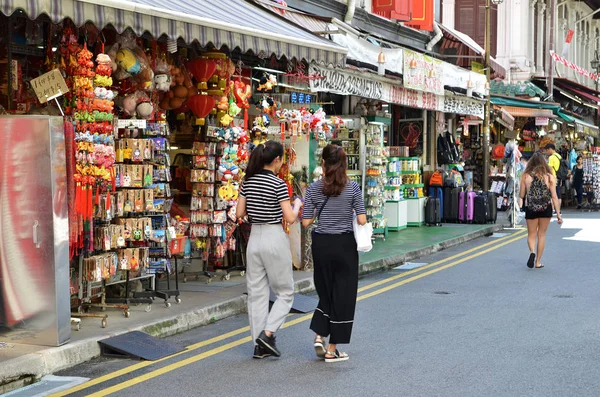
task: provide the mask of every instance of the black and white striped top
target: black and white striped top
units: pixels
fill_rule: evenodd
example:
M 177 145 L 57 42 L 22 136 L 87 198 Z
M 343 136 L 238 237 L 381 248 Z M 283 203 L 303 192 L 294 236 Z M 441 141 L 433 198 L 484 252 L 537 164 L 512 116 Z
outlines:
M 321 180 L 314 183 L 308 188 L 305 199 L 303 213 L 303 219 L 310 219 L 318 217 L 319 211 L 321 211 L 316 230 L 317 234 L 340 234 L 353 232 L 353 211 L 358 215 L 366 214 L 364 203 L 359 185 L 351 180 L 339 196 L 331 196 L 325 204 L 326 197 L 323 193 L 323 188 L 324 182 Z
M 240 196 L 246 198 L 246 210 L 251 224 L 278 224 L 282 222 L 283 214 L 280 203 L 290 199 L 289 196 L 287 186 L 284 181 L 277 177 L 273 172 L 267 170 L 263 170 L 243 182 L 240 191 Z

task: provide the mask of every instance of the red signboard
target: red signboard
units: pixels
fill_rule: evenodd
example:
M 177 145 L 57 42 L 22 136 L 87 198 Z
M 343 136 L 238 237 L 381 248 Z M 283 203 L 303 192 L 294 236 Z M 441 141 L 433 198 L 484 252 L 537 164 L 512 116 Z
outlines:
M 416 29 L 428 31 L 433 31 L 434 15 L 434 0 L 407 0 L 412 2 L 412 17 L 408 23 L 407 21 L 404 25 L 412 27 Z

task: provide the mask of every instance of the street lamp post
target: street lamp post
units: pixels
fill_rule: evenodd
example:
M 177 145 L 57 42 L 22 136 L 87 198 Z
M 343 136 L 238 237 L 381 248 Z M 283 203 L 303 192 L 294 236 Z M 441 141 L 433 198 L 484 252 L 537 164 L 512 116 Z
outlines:
M 595 53 L 595 57 L 591 62 L 591 66 L 593 70 L 594 70 L 596 74 L 595 85 L 596 92 L 598 91 L 599 85 L 600 60 L 598 54 L 597 50 Z M 598 118 L 599 114 L 598 104 L 596 104 L 595 121 L 597 127 L 599 122 Z
M 489 188 L 490 152 L 489 148 L 490 130 L 491 106 L 491 94 L 488 88 L 485 109 L 485 115 L 483 129 L 483 169 L 482 190 L 486 192 Z M 491 87 L 491 67 L 490 63 L 491 41 L 491 6 L 501 4 L 505 0 L 486 0 L 486 13 L 485 36 L 485 61 L 486 79 L 489 87 Z

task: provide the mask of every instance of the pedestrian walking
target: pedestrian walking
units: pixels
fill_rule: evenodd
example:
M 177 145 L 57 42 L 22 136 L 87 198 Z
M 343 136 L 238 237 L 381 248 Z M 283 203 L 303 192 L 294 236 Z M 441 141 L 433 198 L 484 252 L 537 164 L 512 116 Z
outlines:
M 314 346 L 318 357 L 330 363 L 348 360 L 349 354 L 339 352 L 337 345 L 350 343 L 354 319 L 358 284 L 358 251 L 353 229 L 353 220 L 355 215 L 360 226 L 367 223 L 366 213 L 361 191 L 357 183 L 349 180 L 346 173 L 347 165 L 347 157 L 342 147 L 329 144 L 323 150 L 322 157 L 323 179 L 313 183 L 307 190 L 303 215 L 303 224 L 306 228 L 318 218 L 318 224 L 312 236 L 312 252 L 314 264 L 314 280 L 319 299 L 318 306 L 314 313 L 310 327 L 316 334 L 314 342 Z M 326 349 L 325 337 L 329 337 L 329 344 Z
M 558 213 L 562 204 L 561 193 L 561 187 L 563 183 L 563 179 L 566 176 L 559 175 L 560 167 L 561 169 L 562 156 L 557 152 L 554 144 L 550 143 L 544 147 L 544 152 L 548 157 L 548 163 L 551 169 L 552 174 L 556 179 L 555 188 L 559 204 L 559 207 L 554 207 L 554 210 Z M 566 173 L 569 170 L 562 170 Z
M 523 207 L 523 200 L 525 200 L 525 218 L 527 223 L 528 235 L 528 246 L 530 251 L 530 255 L 527 264 L 528 268 L 540 268 L 544 267 L 541 261 L 545 246 L 546 234 L 552 215 L 553 204 L 557 213 L 558 223 L 562 225 L 562 220 L 559 201 L 557 196 L 556 183 L 556 179 L 553 174 L 552 170 L 541 153 L 535 153 L 529 161 L 521 179 L 520 186 L 520 206 Z
M 282 219 L 293 224 L 297 219 L 302 203 L 300 199 L 296 199 L 292 207 L 286 184 L 277 175 L 283 163 L 284 149 L 281 144 L 273 141 L 268 141 L 264 144 L 258 145 L 251 153 L 244 180 L 240 190 L 236 213 L 238 219 L 247 216 L 251 225 L 251 232 L 247 249 L 247 268 L 246 272 L 248 313 L 252 337 L 255 342 L 253 358 L 264 358 L 272 355 L 277 357 L 281 354 L 276 345 L 275 334 L 283 324 L 292 306 L 294 293 L 292 262 L 289 239 L 282 228 Z M 270 312 L 269 307 L 270 287 L 274 292 L 276 299 Z
M 584 180 L 583 161 L 583 157 L 580 155 L 578 155 L 576 164 L 573 169 L 571 175 L 571 181 L 572 185 L 576 192 L 577 198 L 577 205 L 578 203 L 577 209 L 581 209 L 583 202 L 583 188 Z

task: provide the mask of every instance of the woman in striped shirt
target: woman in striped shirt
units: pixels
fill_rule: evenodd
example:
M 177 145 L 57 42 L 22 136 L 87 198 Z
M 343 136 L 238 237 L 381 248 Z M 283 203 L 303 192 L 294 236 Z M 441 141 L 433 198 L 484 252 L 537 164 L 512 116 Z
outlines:
M 269 141 L 256 147 L 251 154 L 243 183 L 240 192 L 236 212 L 237 217 L 242 218 L 247 215 L 251 224 L 251 233 L 247 249 L 247 268 L 246 275 L 248 299 L 247 298 L 249 320 L 252 336 L 255 342 L 254 358 L 263 358 L 273 355 L 279 357 L 280 353 L 276 346 L 274 334 L 282 325 L 292 306 L 294 293 L 291 252 L 289 239 L 282 227 L 283 217 L 290 224 L 296 222 L 302 202 L 297 198 L 292 207 L 286 184 L 277 175 L 283 163 L 284 151 L 282 144 L 273 141 Z M 269 313 L 269 307 L 270 287 L 273 291 L 277 299 Z
M 334 362 L 348 360 L 350 356 L 337 350 L 337 344 L 350 342 L 357 296 L 358 278 L 358 252 L 353 230 L 353 219 L 356 213 L 357 221 L 361 226 L 367 223 L 364 201 L 358 184 L 349 180 L 346 174 L 347 164 L 347 157 L 342 147 L 330 144 L 324 148 L 322 165 L 325 179 L 313 183 L 307 190 L 303 215 L 303 226 L 308 227 L 318 217 L 318 225 L 313 234 L 312 247 L 315 286 L 319 296 L 319 304 L 313 316 L 310 328 L 316 333 L 314 345 L 318 356 L 328 362 Z M 326 350 L 324 339 L 330 335 L 330 342 Z

